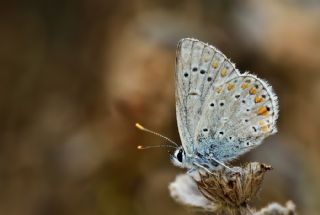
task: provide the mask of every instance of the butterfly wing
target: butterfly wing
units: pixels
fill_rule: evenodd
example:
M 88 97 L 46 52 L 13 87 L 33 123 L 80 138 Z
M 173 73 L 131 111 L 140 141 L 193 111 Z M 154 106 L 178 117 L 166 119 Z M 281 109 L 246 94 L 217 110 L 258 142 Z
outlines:
M 195 135 L 197 126 L 203 111 L 203 104 L 218 71 L 220 66 L 224 61 L 224 56 L 214 48 L 197 40 L 196 39 L 186 39 L 182 39 L 178 44 L 176 62 L 176 109 L 178 128 L 182 144 L 187 154 L 193 153 L 195 143 Z M 220 82 L 224 79 L 216 79 L 216 83 Z
M 238 156 L 248 151 L 261 143 L 263 139 L 276 131 L 275 123 L 278 116 L 278 101 L 270 86 L 264 81 L 249 73 L 240 74 L 231 61 L 222 53 L 214 47 L 194 39 L 184 39 L 179 42 L 178 46 L 176 67 L 176 103 L 178 127 L 183 146 L 187 153 L 211 154 L 217 159 L 221 161 L 229 160 Z

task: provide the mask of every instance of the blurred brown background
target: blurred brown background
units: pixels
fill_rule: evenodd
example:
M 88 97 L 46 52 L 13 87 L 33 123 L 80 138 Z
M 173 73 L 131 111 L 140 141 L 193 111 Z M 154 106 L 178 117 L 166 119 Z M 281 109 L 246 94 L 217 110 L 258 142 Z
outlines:
M 232 59 L 241 71 L 248 70 L 269 81 L 279 96 L 280 106 L 279 133 L 266 140 L 264 144 L 242 158 L 236 165 L 248 161 L 257 161 L 269 163 L 275 168 L 266 178 L 261 192 L 254 206 L 261 207 L 274 200 L 282 204 L 291 199 L 296 203 L 300 214 L 319 214 L 320 208 L 320 111 L 320 2 L 316 0 L 257 1 L 205 0 L 193 1 L 149 0 L 124 1 L 97 0 L 14 1 L 3 2 L 0 11 L 0 143 L 0 214 L 12 215 L 53 214 L 83 215 L 88 214 L 129 215 L 191 214 L 196 213 L 179 206 L 169 196 L 168 183 L 183 171 L 171 166 L 166 150 L 137 151 L 136 145 L 156 145 L 164 141 L 136 130 L 133 125 L 137 121 L 179 142 L 175 119 L 174 76 L 175 49 L 178 40 L 184 37 L 195 37 L 216 46 Z

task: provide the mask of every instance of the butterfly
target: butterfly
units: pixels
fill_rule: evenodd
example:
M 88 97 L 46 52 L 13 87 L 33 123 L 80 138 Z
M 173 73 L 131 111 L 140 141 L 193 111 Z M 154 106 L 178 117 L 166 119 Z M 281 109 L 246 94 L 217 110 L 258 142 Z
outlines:
M 177 147 L 171 158 L 172 163 L 177 166 L 192 171 L 200 168 L 210 172 L 214 170 L 219 166 L 226 166 L 225 163 L 234 159 L 260 145 L 266 137 L 277 132 L 276 125 L 279 110 L 278 105 L 278 100 L 270 85 L 265 81 L 247 72 L 242 74 L 228 58 L 220 51 L 216 48 L 210 45 L 195 39 L 186 38 L 179 41 L 176 54 L 176 72 L 175 76 L 176 80 L 176 114 L 179 133 L 182 145 Z

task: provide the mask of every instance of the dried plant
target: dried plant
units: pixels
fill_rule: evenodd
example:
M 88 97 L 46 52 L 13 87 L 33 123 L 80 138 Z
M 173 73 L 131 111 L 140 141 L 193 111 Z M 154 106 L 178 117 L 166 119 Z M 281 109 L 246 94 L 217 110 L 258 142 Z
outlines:
M 201 171 L 191 174 L 179 175 L 174 182 L 171 183 L 169 187 L 171 195 L 175 200 L 182 204 L 212 212 L 221 215 L 225 214 L 238 215 L 245 215 L 249 214 L 262 215 L 272 214 L 279 215 L 295 214 L 295 207 L 293 207 L 293 203 L 285 208 L 276 203 L 272 204 L 258 212 L 249 206 L 250 201 L 254 198 L 260 189 L 265 173 L 272 169 L 271 166 L 255 162 L 247 164 L 245 167 L 233 167 L 231 170 L 223 168 L 219 170 L 209 173 Z

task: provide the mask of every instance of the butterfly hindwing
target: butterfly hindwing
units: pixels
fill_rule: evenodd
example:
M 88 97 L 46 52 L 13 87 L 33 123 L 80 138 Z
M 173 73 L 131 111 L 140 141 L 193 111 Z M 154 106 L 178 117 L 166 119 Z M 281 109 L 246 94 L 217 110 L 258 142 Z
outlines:
M 251 75 L 239 75 L 239 76 L 226 82 L 220 86 L 219 90 L 215 90 L 208 96 L 204 106 L 206 106 L 199 122 L 196 136 L 194 141 L 200 142 L 198 150 L 202 148 L 210 149 L 215 158 L 221 161 L 230 160 L 248 151 L 261 143 L 264 138 L 276 132 L 275 122 L 277 118 L 278 112 L 277 99 L 272 92 L 270 87 L 263 81 Z

